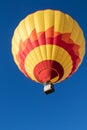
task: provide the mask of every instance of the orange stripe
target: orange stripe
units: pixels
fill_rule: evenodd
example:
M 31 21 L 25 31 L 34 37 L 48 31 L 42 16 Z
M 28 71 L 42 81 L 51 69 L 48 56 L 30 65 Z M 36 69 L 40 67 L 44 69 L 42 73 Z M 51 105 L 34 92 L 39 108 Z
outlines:
M 37 36 L 35 28 L 30 35 L 30 41 L 33 42 L 37 40 Z
M 78 66 L 81 60 L 79 56 L 79 52 L 80 46 L 75 44 L 70 38 L 70 35 L 72 34 L 68 33 L 62 34 L 55 32 L 54 33 L 55 38 L 54 36 L 53 38 L 53 27 L 52 27 L 48 29 L 47 30 L 47 31 L 39 33 L 36 36 L 36 33 L 34 29 L 33 31 L 28 39 L 27 38 L 25 42 L 20 41 L 19 52 L 17 55 L 17 59 L 20 65 L 21 70 L 26 74 L 26 72 L 24 68 L 24 65 L 25 59 L 28 53 L 32 51 L 35 48 L 41 45 L 51 44 L 59 46 L 65 49 L 71 56 L 73 63 L 73 67 L 71 73 L 70 72 L 69 77 L 73 72 L 74 74 L 74 72 Z M 38 40 L 37 38 L 38 36 Z
M 53 38 L 54 36 L 54 27 L 49 27 L 51 28 L 47 29 L 45 33 L 46 37 L 46 38 L 51 37 Z

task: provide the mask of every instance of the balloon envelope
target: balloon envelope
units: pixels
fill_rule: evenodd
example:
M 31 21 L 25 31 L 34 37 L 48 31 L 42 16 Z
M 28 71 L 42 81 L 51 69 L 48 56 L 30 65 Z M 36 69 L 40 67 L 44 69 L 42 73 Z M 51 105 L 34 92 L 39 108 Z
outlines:
M 67 14 L 64 14 L 63 12 L 55 10 L 41 10 L 43 11 L 38 11 L 29 15 L 19 23 L 19 24 L 15 30 L 14 33 L 12 40 L 12 52 L 14 59 L 14 60 L 18 67 L 26 76 L 35 81 L 41 83 L 51 82 L 52 83 L 60 82 L 64 80 L 74 73 L 78 68 L 82 61 L 85 53 L 85 41 L 83 33 L 80 27 L 76 21 L 71 17 Z

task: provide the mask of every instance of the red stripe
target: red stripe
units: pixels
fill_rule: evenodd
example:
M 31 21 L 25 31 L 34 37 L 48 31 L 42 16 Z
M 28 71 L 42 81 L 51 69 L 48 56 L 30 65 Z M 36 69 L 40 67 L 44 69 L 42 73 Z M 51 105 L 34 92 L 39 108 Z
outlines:
M 26 39 L 26 41 L 24 42 L 20 41 L 19 52 L 17 55 L 17 58 L 20 65 L 21 70 L 25 73 L 23 74 L 27 74 L 26 70 L 25 72 L 24 63 L 25 59 L 27 55 L 28 54 L 35 48 L 41 45 L 51 44 L 52 45 L 60 46 L 60 47 L 65 49 L 70 55 L 72 59 L 73 63 L 73 67 L 71 73 L 70 72 L 69 77 L 73 72 L 74 74 L 74 72 L 78 66 L 79 62 L 80 64 L 79 50 L 80 46 L 75 44 L 70 38 L 70 33 L 63 34 L 57 33 L 56 32 L 53 34 L 56 34 L 54 38 L 52 37 L 45 37 L 46 33 L 47 32 L 43 32 L 38 34 L 37 33 L 38 40 L 36 40 L 32 42 L 31 43 L 31 39 L 30 38 Z M 21 44 L 22 45 L 25 45 L 25 49 L 24 46 L 23 47 L 24 49 L 21 48 Z
M 58 62 L 51 60 L 47 60 L 43 61 L 37 64 L 34 69 L 33 74 L 34 72 L 35 77 L 39 82 L 43 83 L 47 82 L 56 77 L 59 76 L 59 78 L 56 82 L 59 80 L 63 77 L 64 71 L 62 67 Z

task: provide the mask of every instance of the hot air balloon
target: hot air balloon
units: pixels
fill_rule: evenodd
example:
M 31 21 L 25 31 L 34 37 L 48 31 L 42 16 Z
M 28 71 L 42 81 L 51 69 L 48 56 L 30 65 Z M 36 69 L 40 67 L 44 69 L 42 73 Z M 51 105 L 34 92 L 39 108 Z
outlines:
M 85 39 L 82 30 L 77 22 L 70 16 L 69 15 L 57 10 L 53 10 L 47 9 L 49 10 L 43 10 L 37 11 L 29 15 L 21 21 L 15 30 L 12 39 L 12 52 L 14 60 L 18 67 L 24 74 L 26 76 L 32 80 L 36 82 L 38 82 L 44 85 L 44 92 L 47 94 L 54 92 L 54 85 L 52 84 L 58 83 L 68 78 L 77 70 L 79 66 L 82 62 L 85 52 Z

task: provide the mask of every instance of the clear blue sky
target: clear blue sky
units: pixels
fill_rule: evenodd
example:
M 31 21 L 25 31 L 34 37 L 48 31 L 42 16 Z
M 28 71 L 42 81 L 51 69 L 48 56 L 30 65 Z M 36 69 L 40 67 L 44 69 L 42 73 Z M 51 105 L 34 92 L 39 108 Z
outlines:
M 0 0 L 0 130 L 87 130 L 87 53 L 85 56 L 83 62 L 76 73 L 71 77 L 63 82 L 59 84 L 56 84 L 55 87 L 56 92 L 48 96 L 46 96 L 43 92 L 43 87 L 39 84 L 33 82 L 25 77 L 18 69 L 13 60 L 13 58 L 11 52 L 11 41 L 13 33 L 14 30 L 20 21 L 26 16 L 30 13 L 31 13 L 37 10 L 46 9 L 48 8 L 53 9 L 57 9 L 69 14 L 75 19 L 77 20 L 83 30 L 85 37 L 86 40 L 87 38 L 87 5 L 86 0 L 68 1 L 70 0 L 6 0 Z

